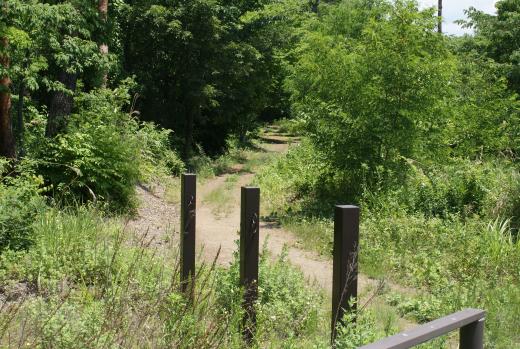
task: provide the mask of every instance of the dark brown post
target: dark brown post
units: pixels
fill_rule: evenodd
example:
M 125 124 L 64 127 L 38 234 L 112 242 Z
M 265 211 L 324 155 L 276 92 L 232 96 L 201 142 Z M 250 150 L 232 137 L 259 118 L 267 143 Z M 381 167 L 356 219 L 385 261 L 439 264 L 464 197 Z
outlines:
M 243 333 L 245 341 L 251 345 L 255 333 L 256 321 L 256 313 L 254 307 L 258 293 L 258 274 L 259 252 L 259 217 L 260 195 L 260 189 L 255 187 L 241 187 L 241 208 L 240 231 L 240 282 L 244 289 L 244 304 L 245 314 L 243 322 Z
M 484 349 L 484 329 L 485 319 L 483 318 L 477 321 L 460 328 L 460 349 Z
M 357 262 L 359 243 L 359 220 L 360 212 L 359 207 L 348 205 L 338 205 L 335 207 L 334 226 L 333 267 L 332 313 L 332 323 L 331 340 L 333 344 L 336 337 L 338 323 L 342 321 L 344 311 L 355 311 L 355 302 L 352 308 L 349 302 L 357 300 L 358 266 Z
M 192 296 L 194 285 L 195 266 L 196 210 L 196 174 L 183 174 L 181 177 L 181 212 L 180 235 L 181 273 L 181 290 L 184 292 L 188 292 Z
M 443 6 L 443 2 L 442 0 L 438 0 L 438 29 L 437 27 L 438 33 L 442 34 L 442 20 Z

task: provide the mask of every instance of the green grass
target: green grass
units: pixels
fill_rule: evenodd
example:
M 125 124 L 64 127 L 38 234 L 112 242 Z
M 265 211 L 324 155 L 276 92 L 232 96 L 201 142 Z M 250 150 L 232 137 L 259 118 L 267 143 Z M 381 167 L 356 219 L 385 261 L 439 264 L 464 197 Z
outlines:
M 165 189 L 164 197 L 167 202 L 171 204 L 178 204 L 180 203 L 181 189 L 181 181 L 180 177 L 168 177 L 163 181 L 164 185 L 164 191 Z
M 27 251 L 2 253 L 0 260 L 0 277 L 3 299 L 0 313 L 0 347 L 61 348 L 216 348 L 243 348 L 240 326 L 243 314 L 241 306 L 242 294 L 238 280 L 238 260 L 229 268 L 221 268 L 199 263 L 193 303 L 188 302 L 185 296 L 179 292 L 179 259 L 174 245 L 168 245 L 161 252 L 151 248 L 146 237 L 135 236 L 124 230 L 118 220 L 104 217 L 95 210 L 82 208 L 64 213 L 51 208 L 35 225 L 36 237 L 34 245 Z M 328 341 L 328 317 L 322 312 L 323 300 L 319 292 L 307 284 L 302 273 L 289 265 L 284 255 L 274 262 L 264 253 L 260 265 L 258 316 L 258 329 L 254 347 L 325 348 Z
M 234 140 L 228 141 L 228 148 L 226 152 L 215 158 L 208 157 L 201 149 L 198 155 L 193 157 L 188 163 L 188 169 L 198 174 L 198 178 L 203 182 L 207 180 L 221 175 L 247 172 L 248 173 L 253 173 L 264 166 L 275 158 L 279 156 L 279 154 L 264 151 L 262 148 L 262 138 L 252 140 L 246 144 L 241 144 Z M 260 135 L 272 130 L 276 135 L 283 136 L 290 136 L 287 134 L 280 133 L 279 129 L 276 127 L 272 129 L 266 128 L 260 130 Z M 292 137 L 286 138 L 290 144 L 293 140 Z
M 14 291 L 24 285 L 26 292 L 14 300 L 15 309 L 2 307 L 1 318 L 4 325 L 0 334 L 0 344 L 10 347 L 17 347 L 17 343 L 23 343 L 24 347 L 39 348 L 57 347 L 64 348 L 95 348 L 120 346 L 131 348 L 166 348 L 179 343 L 179 347 L 190 347 L 190 343 L 202 345 L 212 338 L 204 324 L 218 324 L 215 330 L 225 332 L 224 320 L 206 307 L 214 301 L 210 300 L 191 310 L 178 292 L 179 282 L 173 271 L 178 269 L 177 258 L 168 254 L 157 255 L 150 249 L 146 238 L 133 237 L 127 232 L 123 232 L 121 225 L 115 221 L 105 219 L 93 210 L 80 209 L 74 212 L 65 213 L 53 210 L 43 216 L 36 226 L 37 242 L 27 252 L 3 253 L 0 266 L 2 285 L 13 285 Z M 210 294 L 205 290 L 196 290 L 199 298 Z M 209 274 L 200 279 L 210 278 Z
M 497 161 L 473 163 L 465 160 L 426 171 L 416 168 L 404 189 L 367 193 L 361 198 L 360 259 L 360 272 L 375 278 L 385 278 L 405 289 L 414 289 L 415 292 L 386 297 L 387 304 L 398 311 L 399 316 L 418 322 L 428 321 L 468 307 L 481 308 L 489 312 L 486 322 L 486 348 L 520 348 L 520 241 L 517 237 L 518 188 L 519 184 L 517 172 L 511 165 Z M 332 240 L 332 203 L 324 201 L 319 192 L 320 186 L 334 178 L 323 177 L 324 169 L 313 159 L 316 155 L 304 141 L 301 146 L 295 148 L 262 170 L 254 180 L 261 188 L 264 211 L 280 221 L 284 228 L 295 233 L 303 247 L 315 250 L 330 257 Z
M 203 199 L 203 202 L 211 205 L 213 214 L 217 216 L 225 216 L 230 213 L 235 203 L 233 195 L 235 195 L 234 190 L 239 179 L 240 178 L 238 174 L 234 174 L 227 177 L 222 185 L 219 186 L 206 195 Z
M 321 255 L 329 257 L 332 253 L 332 234 L 333 226 L 330 220 L 319 218 L 311 218 L 295 215 L 293 216 L 286 216 L 281 218 L 280 221 L 284 228 L 294 233 L 299 239 L 300 246 L 305 249 L 318 251 Z
M 241 171 L 243 172 L 254 173 L 266 165 L 274 159 L 276 158 L 281 154 L 276 154 L 267 152 L 257 151 L 251 151 L 247 158 L 247 159 L 244 163 Z
M 283 118 L 277 120 L 273 122 L 274 123 L 267 128 L 266 127 L 266 131 L 274 131 L 279 134 L 282 134 L 290 136 L 297 136 L 301 134 L 303 129 L 300 121 L 296 119 L 291 119 Z

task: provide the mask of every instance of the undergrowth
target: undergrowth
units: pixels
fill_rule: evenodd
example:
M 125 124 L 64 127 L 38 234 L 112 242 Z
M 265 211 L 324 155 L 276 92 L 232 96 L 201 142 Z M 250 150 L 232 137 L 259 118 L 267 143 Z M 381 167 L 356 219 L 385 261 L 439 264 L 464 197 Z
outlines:
M 520 345 L 520 338 L 517 330 L 520 326 L 520 275 L 517 270 L 520 260 L 520 246 L 517 220 L 520 215 L 518 196 L 520 185 L 518 171 L 508 160 L 453 160 L 442 165 L 411 162 L 406 181 L 400 185 L 378 189 L 366 190 L 361 198 L 348 197 L 348 188 L 342 191 L 340 181 L 333 184 L 334 191 L 327 183 L 339 180 L 319 165 L 319 159 L 313 160 L 314 152 L 310 144 L 303 142 L 301 146 L 293 147 L 287 154 L 263 169 L 255 179 L 262 191 L 263 207 L 287 229 L 296 233 L 305 247 L 314 249 L 325 255 L 331 255 L 333 225 L 331 218 L 334 204 L 358 204 L 361 208 L 360 265 L 361 271 L 375 278 L 385 278 L 416 290 L 413 294 L 387 296 L 387 303 L 398 308 L 400 315 L 421 322 L 429 321 L 467 307 L 482 308 L 488 311 L 486 326 L 486 348 L 511 348 Z
M 239 286 L 237 261 L 228 269 L 202 263 L 198 265 L 193 302 L 180 291 L 178 253 L 171 243 L 160 251 L 153 248 L 152 239 L 146 236 L 136 236 L 125 229 L 118 220 L 104 217 L 96 208 L 75 207 L 65 211 L 50 208 L 34 222 L 34 242 L 30 248 L 21 251 L 7 250 L 0 256 L 0 347 L 60 348 L 241 348 L 243 344 L 240 326 L 243 314 L 241 306 L 242 292 Z M 326 343 L 326 336 L 321 335 L 324 328 L 328 331 L 328 321 L 323 318 L 321 295 L 308 286 L 302 273 L 287 264 L 286 253 L 273 262 L 264 252 L 260 265 L 258 316 L 257 346 L 286 347 L 311 347 Z

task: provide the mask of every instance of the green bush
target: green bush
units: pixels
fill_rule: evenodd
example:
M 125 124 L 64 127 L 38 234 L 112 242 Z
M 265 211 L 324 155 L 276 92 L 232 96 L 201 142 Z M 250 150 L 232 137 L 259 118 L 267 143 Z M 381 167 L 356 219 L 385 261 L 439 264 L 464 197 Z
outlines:
M 390 187 L 376 191 L 368 191 L 364 193 L 363 204 L 374 210 L 390 213 L 394 210 L 405 210 L 411 214 L 419 213 L 429 217 L 442 217 L 447 218 L 451 215 L 457 215 L 463 218 L 470 217 L 477 215 L 488 220 L 500 219 L 511 219 L 512 228 L 517 230 L 520 213 L 520 175 L 514 163 L 506 159 L 473 161 L 468 159 L 456 158 L 441 164 L 437 163 L 421 163 L 408 159 L 409 169 L 406 177 L 401 185 Z
M 98 285 L 108 282 L 110 275 L 120 268 L 119 259 L 114 259 L 114 253 L 117 253 L 120 231 L 117 225 L 110 224 L 94 213 L 84 208 L 78 208 L 75 212 L 65 213 L 52 208 L 44 214 L 33 224 L 34 234 L 34 245 L 28 251 L 21 253 L 5 253 L 2 257 L 2 281 L 15 280 L 24 280 L 40 291 L 52 290 L 65 280 L 73 284 Z
M 275 159 L 272 163 L 265 167 L 256 175 L 254 180 L 256 184 L 260 186 L 262 191 L 262 205 L 268 213 L 279 214 L 285 213 L 289 210 L 292 212 L 302 209 L 302 205 L 306 205 L 316 199 L 316 195 L 324 194 L 318 190 L 324 188 L 319 186 L 325 178 L 326 170 L 327 165 L 322 160 L 321 154 L 315 152 L 313 145 L 305 139 L 299 145 L 291 147 L 287 153 Z
M 41 212 L 45 210 L 45 201 L 41 194 L 42 192 L 43 179 L 33 174 L 27 164 L 23 164 L 16 167 L 13 172 L 4 176 L 1 174 L 6 173 L 8 162 L 0 157 L 0 253 L 7 248 L 17 250 L 26 248 L 30 246 L 34 240 L 34 222 Z
M 362 311 L 357 314 L 347 313 L 344 316 L 343 320 L 347 325 L 338 327 L 337 337 L 335 343 L 335 347 L 339 349 L 354 349 L 374 342 L 384 336 L 377 328 L 376 324 L 375 315 L 370 311 Z
M 294 119 L 282 118 L 282 119 L 275 120 L 274 125 L 278 126 L 280 132 L 288 134 L 292 136 L 296 136 L 302 134 L 304 131 L 304 126 L 305 126 L 301 119 L 296 118 Z
M 518 344 L 520 340 L 514 329 L 519 327 L 520 309 L 518 297 L 510 295 L 520 292 L 520 280 L 518 272 L 518 266 L 520 262 L 520 244 L 514 237 L 507 220 L 494 220 L 488 223 L 477 216 L 463 218 L 453 215 L 443 219 L 438 217 L 427 217 L 394 208 L 388 211 L 364 210 L 361 231 L 361 265 L 373 266 L 369 269 L 379 269 L 379 274 L 392 275 L 394 279 L 418 290 L 417 295 L 410 298 L 391 300 L 404 314 L 408 314 L 421 321 L 427 321 L 467 307 L 483 308 L 488 311 L 487 331 L 488 347 L 493 348 L 510 348 L 512 343 Z
M 457 156 L 476 158 L 481 158 L 486 155 L 517 156 L 519 147 L 520 101 L 517 95 L 507 88 L 507 82 L 503 74 L 503 67 L 491 60 L 480 57 L 474 52 L 470 54 L 461 54 L 458 63 L 458 72 L 456 83 L 458 92 L 455 98 L 450 104 L 452 115 L 450 122 L 446 126 L 445 131 L 447 135 L 449 146 L 449 154 Z
M 366 190 L 358 203 L 362 208 L 360 260 L 362 272 L 377 277 L 392 275 L 394 281 L 415 288 L 418 294 L 389 300 L 405 316 L 413 317 L 416 321 L 427 321 L 467 307 L 480 307 L 490 312 L 486 333 L 489 348 L 508 348 L 518 346 L 520 340 L 514 331 L 520 318 L 518 297 L 520 285 L 518 266 L 520 262 L 520 245 L 518 237 L 518 218 L 520 214 L 520 178 L 516 164 L 508 159 L 483 160 L 453 159 L 442 163 L 409 161 L 406 176 L 400 184 Z M 332 222 L 329 217 L 333 207 L 317 193 L 319 181 L 326 172 L 309 146 L 305 142 L 263 169 L 256 179 L 262 190 L 263 199 L 268 208 L 276 214 L 285 228 L 291 230 L 304 240 L 304 245 L 326 254 L 331 253 Z M 306 209 L 317 204 L 329 209 L 321 217 Z
M 321 295 L 308 286 L 302 273 L 287 263 L 287 249 L 273 262 L 265 246 L 259 264 L 259 297 L 256 305 L 257 315 L 257 341 L 269 339 L 274 340 L 287 340 L 302 337 L 312 337 L 317 332 L 319 315 L 323 299 Z M 235 252 L 235 257 L 228 270 L 220 270 L 217 279 L 216 289 L 218 302 L 227 313 L 233 313 L 234 310 L 239 309 L 242 301 L 242 291 L 239 285 L 239 271 L 238 254 Z
M 154 123 L 141 123 L 136 135 L 141 151 L 141 155 L 143 159 L 143 163 L 141 166 L 141 177 L 143 181 L 148 182 L 156 180 L 159 177 L 166 175 L 178 175 L 185 170 L 184 164 L 178 155 L 172 150 L 172 146 L 170 142 L 172 131 L 167 129 L 162 129 L 153 124 Z
M 323 14 L 323 20 L 304 35 L 301 44 L 297 47 L 298 58 L 291 70 L 287 85 L 295 113 L 304 123 L 306 131 L 322 161 L 329 167 L 331 175 L 339 178 L 353 196 L 361 194 L 365 185 L 377 186 L 379 179 L 398 178 L 403 165 L 402 156 L 413 157 L 426 149 L 444 122 L 443 100 L 450 96 L 450 79 L 454 69 L 454 57 L 446 48 L 443 37 L 436 35 L 433 29 L 438 21 L 431 10 L 418 11 L 416 1 L 377 1 L 369 4 L 365 1 L 349 1 L 326 9 Z
M 66 198 L 72 196 L 82 202 L 92 200 L 109 203 L 113 210 L 123 210 L 133 206 L 134 187 L 139 178 L 139 170 L 140 162 L 138 144 L 132 141 L 127 129 L 123 130 L 114 123 L 101 123 L 81 125 L 75 130 L 48 141 L 40 157 L 42 164 L 39 169 L 52 186 L 55 194 Z M 85 115 L 77 117 L 83 119 Z
M 132 116 L 121 111 L 128 101 L 128 87 L 124 85 L 114 91 L 103 89 L 78 97 L 79 111 L 70 118 L 67 132 L 50 139 L 42 139 L 36 144 L 39 148 L 30 150 L 30 156 L 39 160 L 38 170 L 52 187 L 55 196 L 68 200 L 72 199 L 81 202 L 92 200 L 105 203 L 114 211 L 126 211 L 134 206 L 135 185 L 140 180 L 152 180 L 156 177 L 165 174 L 176 174 L 183 170 L 183 164 L 170 148 L 168 131 L 161 130 L 151 124 L 141 124 Z

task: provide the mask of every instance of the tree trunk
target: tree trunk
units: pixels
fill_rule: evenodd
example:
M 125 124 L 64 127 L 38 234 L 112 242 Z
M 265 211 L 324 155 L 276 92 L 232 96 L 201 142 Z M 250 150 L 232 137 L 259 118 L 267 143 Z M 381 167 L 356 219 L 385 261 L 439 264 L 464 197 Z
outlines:
M 63 91 L 55 91 L 52 97 L 48 118 L 46 130 L 46 137 L 53 137 L 65 130 L 67 123 L 67 117 L 71 114 L 73 106 L 73 97 L 72 93 L 76 90 L 77 75 L 75 74 L 68 73 L 62 70 L 59 76 L 59 80 L 64 86 L 67 89 L 72 92 L 67 93 Z
M 19 92 L 19 97 L 17 109 L 17 143 L 20 157 L 24 157 L 25 153 L 24 142 L 24 138 L 25 128 L 23 115 L 24 103 L 24 97 L 26 92 L 25 81 L 22 79 L 20 83 Z
M 442 19 L 443 5 L 442 0 L 438 0 L 438 33 L 442 34 Z
M 10 116 L 11 100 L 10 89 L 11 81 L 9 76 L 0 77 L 0 155 L 10 159 L 16 159 L 16 150 L 14 137 L 13 133 L 11 115 Z M 0 54 L 0 64 L 5 68 L 9 68 L 10 61 L 8 54 L 5 52 Z M 0 38 L 0 44 L 3 50 L 7 49 L 9 43 L 7 38 Z
M 106 25 L 108 18 L 108 6 L 109 0 L 99 0 L 98 7 L 98 12 L 104 27 L 103 30 L 102 41 L 99 47 L 100 52 L 103 56 L 108 54 L 108 46 L 105 41 L 106 29 Z M 106 71 L 103 71 L 102 82 L 102 87 L 106 87 L 108 79 L 108 75 Z

